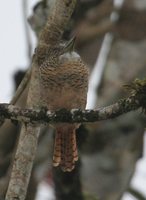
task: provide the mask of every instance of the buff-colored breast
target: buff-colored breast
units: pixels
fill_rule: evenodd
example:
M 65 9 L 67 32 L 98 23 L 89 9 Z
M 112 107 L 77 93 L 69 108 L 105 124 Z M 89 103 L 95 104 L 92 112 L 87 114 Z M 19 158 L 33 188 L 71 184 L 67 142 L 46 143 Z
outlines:
M 41 88 L 41 98 L 43 105 L 47 106 L 49 110 L 54 110 L 62 108 L 72 109 L 73 108 L 85 108 L 87 95 L 88 79 L 88 70 L 87 68 L 80 59 L 77 60 L 69 61 L 62 63 L 56 67 L 48 66 L 47 62 L 46 64 L 44 63 L 43 67 L 40 68 Z

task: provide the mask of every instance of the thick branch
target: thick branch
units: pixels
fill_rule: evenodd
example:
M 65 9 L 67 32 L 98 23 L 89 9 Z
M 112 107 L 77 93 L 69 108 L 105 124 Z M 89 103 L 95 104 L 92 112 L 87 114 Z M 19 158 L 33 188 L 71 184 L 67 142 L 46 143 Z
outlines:
M 29 109 L 24 109 L 8 104 L 0 104 L 0 116 L 6 118 L 21 121 L 28 123 L 28 122 L 33 123 L 43 123 L 62 122 L 66 122 L 70 123 L 79 122 L 92 122 L 109 119 L 117 117 L 121 115 L 130 111 L 135 110 L 141 107 L 143 107 L 142 106 L 139 100 L 134 97 L 136 96 L 130 96 L 129 98 L 120 100 L 116 103 L 112 105 L 102 108 L 95 110 L 87 110 L 73 109 L 70 111 L 63 109 L 53 112 L 43 108 L 39 110 Z
M 24 124 L 23 122 L 18 143 L 12 170 L 11 177 L 8 188 L 6 196 L 6 200 L 16 200 L 14 199 L 24 200 L 26 196 L 27 189 L 29 181 L 36 152 L 37 147 L 37 143 L 40 131 L 40 126 L 36 124 L 35 125 L 31 124 Z M 58 38 L 61 38 L 63 32 L 66 24 L 68 22 L 73 10 L 74 10 L 75 0 L 57 0 L 54 5 L 51 17 L 48 18 L 48 22 L 42 31 L 38 43 L 38 50 L 41 45 L 41 43 L 45 43 L 45 45 L 59 45 Z M 39 66 L 36 58 L 43 56 L 38 54 L 40 53 L 36 53 L 33 58 L 32 66 L 32 70 L 31 77 L 26 106 L 30 108 L 36 109 L 39 104 L 40 93 L 39 76 Z M 55 26 L 60 24 L 59 28 Z M 12 107 L 10 105 L 9 109 Z M 44 51 L 41 52 L 45 53 Z M 44 59 L 44 54 L 43 57 Z
M 56 0 L 55 3 L 54 9 L 52 9 L 52 11 L 49 15 L 46 25 L 43 29 L 40 35 L 39 40 L 41 42 L 48 45 L 55 45 L 59 42 L 60 42 L 62 35 L 68 23 L 76 4 L 76 0 Z

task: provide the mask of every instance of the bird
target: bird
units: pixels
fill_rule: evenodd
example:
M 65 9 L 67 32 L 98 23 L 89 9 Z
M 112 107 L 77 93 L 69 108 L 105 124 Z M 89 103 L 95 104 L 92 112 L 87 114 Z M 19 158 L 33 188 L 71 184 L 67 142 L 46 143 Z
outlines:
M 43 57 L 43 63 L 41 60 L 39 69 L 40 79 L 40 93 L 42 105 L 47 107 L 48 110 L 53 111 L 64 108 L 69 110 L 74 109 L 85 109 L 87 96 L 89 71 L 87 66 L 83 62 L 78 53 L 75 52 L 73 48 L 74 44 L 74 39 L 71 39 L 69 42 L 59 46 L 55 46 L 50 50 L 45 46 L 44 51 L 42 51 L 43 47 L 39 52 L 43 52 L 41 57 L 39 59 Z M 80 124 L 76 123 L 68 124 L 70 123 L 57 123 L 52 125 L 55 126 L 55 141 L 54 145 L 53 166 L 55 167 L 60 166 L 64 172 L 68 172 L 72 171 L 75 167 L 75 163 L 78 159 L 78 154 L 76 138 L 76 130 Z M 48 60 L 46 55 L 45 57 L 44 53 L 45 52 L 50 55 Z

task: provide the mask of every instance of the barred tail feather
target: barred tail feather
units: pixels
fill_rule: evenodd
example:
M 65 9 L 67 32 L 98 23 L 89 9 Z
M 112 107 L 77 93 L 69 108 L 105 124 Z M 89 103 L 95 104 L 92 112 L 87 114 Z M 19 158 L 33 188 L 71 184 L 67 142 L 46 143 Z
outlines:
M 75 162 L 78 160 L 78 156 L 76 140 L 75 126 L 74 125 L 70 125 L 64 126 L 62 124 L 62 128 L 61 126 L 57 128 L 57 130 L 55 140 L 54 152 L 53 161 L 53 165 L 56 166 L 60 165 L 62 170 L 65 171 L 71 171 L 73 170 L 75 166 Z

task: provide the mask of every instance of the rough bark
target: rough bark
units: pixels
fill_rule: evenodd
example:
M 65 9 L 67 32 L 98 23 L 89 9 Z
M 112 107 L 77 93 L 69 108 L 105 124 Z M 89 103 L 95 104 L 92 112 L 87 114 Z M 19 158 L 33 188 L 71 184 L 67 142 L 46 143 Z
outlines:
M 12 171 L 10 180 L 6 196 L 6 200 L 10 200 L 17 199 L 24 200 L 26 196 L 27 190 L 28 185 L 30 177 L 35 156 L 37 147 L 38 138 L 40 130 L 40 126 L 38 125 L 27 124 L 23 123 L 21 130 L 15 157 L 14 159 Z M 41 42 L 47 45 L 50 45 L 51 50 L 51 44 L 54 45 L 54 44 L 59 45 L 57 42 L 59 42 L 65 27 L 74 9 L 76 1 L 74 0 L 71 1 L 67 0 L 62 1 L 56 1 L 53 10 L 52 15 L 49 15 L 48 20 L 40 35 L 39 41 L 38 48 L 41 46 Z M 37 51 L 33 59 L 32 68 L 31 79 L 28 94 L 27 100 L 27 104 L 26 104 L 28 108 L 37 108 L 40 103 L 40 97 L 39 72 L 39 68 L 38 64 L 39 62 L 38 58 L 42 59 L 42 55 L 40 55 Z M 59 28 L 55 26 L 59 24 Z
M 111 119 L 119 116 L 130 111 L 132 111 L 141 108 L 145 109 L 145 94 L 141 99 L 141 96 L 143 93 L 138 97 L 134 95 L 131 96 L 126 99 L 122 99 L 120 100 L 116 103 L 112 105 L 102 108 L 95 110 L 87 110 L 73 109 L 70 111 L 65 109 L 61 109 L 57 111 L 53 112 L 50 111 L 46 109 L 38 110 L 28 109 L 24 109 L 8 104 L 0 104 L 1 117 L 6 118 L 19 121 L 27 124 L 32 123 L 38 124 L 41 123 L 45 123 L 66 122 L 70 123 L 79 122 L 81 123 L 86 122 L 95 122 L 103 120 Z

